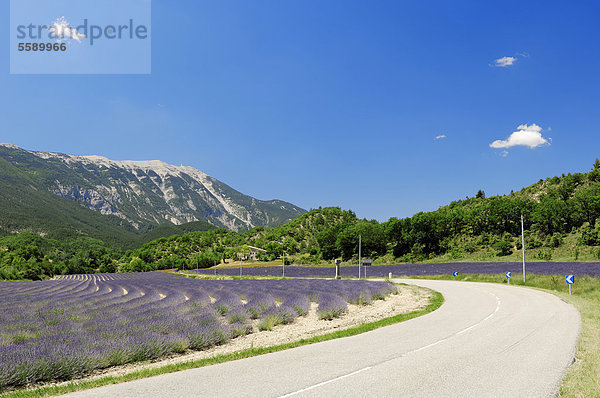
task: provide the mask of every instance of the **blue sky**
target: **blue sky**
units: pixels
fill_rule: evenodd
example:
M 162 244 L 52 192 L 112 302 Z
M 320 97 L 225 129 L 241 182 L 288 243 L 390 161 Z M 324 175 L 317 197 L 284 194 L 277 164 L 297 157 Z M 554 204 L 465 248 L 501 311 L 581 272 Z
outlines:
M 600 156 L 600 102 L 599 3 L 592 1 L 554 2 L 513 1 L 493 2 L 471 1 L 243 1 L 153 0 L 152 5 L 152 74 L 144 75 L 10 75 L 9 40 L 0 41 L 0 57 L 4 69 L 0 76 L 0 141 L 14 143 L 26 149 L 100 155 L 119 160 L 160 159 L 173 164 L 191 165 L 245 193 L 261 199 L 279 198 L 306 208 L 335 205 L 354 210 L 361 217 L 383 220 L 431 210 L 484 189 L 488 195 L 509 193 L 548 176 L 589 170 L 595 158 Z M 493 148 L 489 144 L 507 138 L 523 127 L 510 143 L 537 145 Z M 7 1 L 2 3 L 1 16 L 7 22 L 11 12 Z M 505 58 L 504 65 L 495 67 L 495 60 Z

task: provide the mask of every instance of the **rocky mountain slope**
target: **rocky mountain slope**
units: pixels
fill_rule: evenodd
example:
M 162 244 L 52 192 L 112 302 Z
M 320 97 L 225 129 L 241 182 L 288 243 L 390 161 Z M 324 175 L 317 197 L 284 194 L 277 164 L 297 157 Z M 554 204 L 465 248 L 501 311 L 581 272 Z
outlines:
M 56 196 L 74 201 L 87 208 L 112 218 L 116 218 L 133 227 L 134 232 L 145 232 L 159 225 L 177 225 L 198 221 L 207 221 L 215 226 L 237 231 L 247 230 L 257 226 L 277 226 L 295 218 L 306 211 L 289 203 L 278 200 L 263 201 L 244 195 L 223 183 L 192 167 L 171 165 L 161 161 L 115 161 L 99 156 L 79 156 L 46 152 L 28 151 L 11 144 L 0 144 L 1 167 L 12 169 L 11 182 L 0 180 L 1 184 L 20 185 L 40 191 L 50 192 Z

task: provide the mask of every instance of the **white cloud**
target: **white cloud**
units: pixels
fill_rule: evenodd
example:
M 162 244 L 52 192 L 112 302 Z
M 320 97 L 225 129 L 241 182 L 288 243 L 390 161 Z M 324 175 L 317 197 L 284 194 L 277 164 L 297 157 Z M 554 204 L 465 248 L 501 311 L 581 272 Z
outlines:
M 504 150 L 499 154 L 503 157 L 507 157 L 509 153 L 508 151 Z
M 437 136 L 436 135 L 435 140 L 438 140 L 443 139 L 447 137 L 445 134 L 442 134 Z
M 496 148 L 510 148 L 514 146 L 526 146 L 532 149 L 542 145 L 550 145 L 550 141 L 541 135 L 542 128 L 535 124 L 528 125 L 524 124 L 517 127 L 517 131 L 513 132 L 506 140 L 497 140 L 491 143 L 489 147 Z
M 47 27 L 53 37 L 56 38 L 57 42 L 60 42 L 66 39 L 73 39 L 79 42 L 87 37 L 85 35 L 78 32 L 76 28 L 73 28 L 63 15 L 63 17 L 59 18 L 52 24 Z
M 507 56 L 509 57 L 503 57 L 495 60 L 494 62 L 494 66 L 501 67 L 506 67 L 511 66 L 517 61 L 516 57 Z

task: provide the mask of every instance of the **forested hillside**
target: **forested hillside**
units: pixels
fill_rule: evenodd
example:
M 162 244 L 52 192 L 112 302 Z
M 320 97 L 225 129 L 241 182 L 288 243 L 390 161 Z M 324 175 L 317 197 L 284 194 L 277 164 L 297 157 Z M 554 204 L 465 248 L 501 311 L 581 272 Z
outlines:
M 17 232 L 29 231 L 58 240 L 67 240 L 81 235 L 90 236 L 101 240 L 110 245 L 123 246 L 132 246 L 138 239 L 132 226 L 115 216 L 101 214 L 83 207 L 75 202 L 61 198 L 44 189 L 40 189 L 34 181 L 20 168 L 0 157 L 0 234 L 4 235 Z M 6 149 L 0 146 L 0 151 Z
M 523 215 L 526 234 L 526 249 L 536 249 L 540 258 L 551 259 L 552 249 L 557 248 L 567 238 L 577 246 L 600 246 L 600 228 L 595 224 L 600 214 L 600 161 L 596 160 L 590 172 L 563 175 L 559 177 L 547 178 L 510 195 L 486 198 L 481 190 L 475 197 L 454 202 L 434 212 L 417 214 L 407 219 L 391 219 L 384 225 L 395 257 L 424 258 L 449 253 L 456 257 L 490 247 L 494 249 L 497 255 L 508 255 L 513 250 L 520 249 L 520 242 L 517 238 L 521 233 L 520 216 Z
M 219 229 L 181 234 L 182 230 L 170 237 L 157 239 L 124 253 L 100 247 L 82 250 L 61 246 L 61 242 L 28 235 L 16 237 L 12 236 L 0 240 L 0 277 L 34 278 L 36 271 L 26 272 L 27 264 L 41 266 L 44 276 L 56 273 L 107 270 L 131 271 L 191 267 L 209 267 L 225 259 L 235 260 L 249 252 L 248 245 L 265 249 L 266 253 L 259 253 L 259 260 L 275 260 L 284 252 L 291 261 L 302 264 L 317 264 L 340 258 L 346 261 L 353 261 L 357 259 L 359 235 L 362 237 L 362 254 L 380 263 L 414 262 L 418 261 L 470 259 L 489 260 L 510 255 L 521 249 L 520 238 L 520 219 L 523 214 L 526 233 L 526 248 L 531 259 L 549 260 L 557 257 L 571 260 L 600 258 L 600 226 L 596 223 L 600 215 L 600 161 L 596 160 L 590 172 L 570 174 L 544 179 L 519 191 L 503 196 L 486 197 L 482 190 L 473 197 L 453 202 L 433 212 L 422 212 L 403 219 L 392 218 L 384 223 L 358 219 L 352 211 L 335 208 L 314 209 L 292 221 L 275 228 L 258 227 L 242 233 Z
M 336 208 L 315 209 L 291 222 L 272 229 L 257 228 L 241 234 L 221 230 L 177 236 L 152 242 L 124 257 L 121 262 L 125 264 L 133 263 L 151 268 L 202 264 L 209 266 L 223 258 L 235 258 L 237 254 L 244 252 L 244 245 L 258 246 L 268 251 L 262 258 L 271 260 L 280 256 L 283 251 L 299 263 L 318 263 L 340 257 L 346 261 L 358 258 L 358 238 L 362 235 L 362 255 L 383 262 L 413 262 L 439 258 L 455 260 L 475 255 L 481 260 L 507 256 L 520 249 L 521 219 L 523 214 L 526 233 L 526 247 L 533 259 L 551 260 L 554 252 L 560 249 L 563 256 L 567 252 L 577 261 L 580 252 L 593 250 L 596 257 L 600 258 L 600 226 L 595 225 L 600 213 L 600 161 L 596 160 L 590 172 L 564 175 L 545 179 L 521 190 L 504 196 L 486 197 L 484 191 L 479 191 L 474 197 L 456 201 L 433 212 L 422 212 L 404 219 L 393 218 L 383 223 L 358 219 L 354 213 Z

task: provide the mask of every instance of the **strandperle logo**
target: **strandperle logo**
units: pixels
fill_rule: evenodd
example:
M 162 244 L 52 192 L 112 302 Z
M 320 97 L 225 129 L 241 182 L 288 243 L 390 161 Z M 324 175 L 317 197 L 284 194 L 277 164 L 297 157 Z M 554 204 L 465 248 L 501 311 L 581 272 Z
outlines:
M 10 74 L 151 74 L 152 48 L 152 0 L 10 0 Z
M 74 40 L 78 42 L 83 42 L 87 41 L 92 46 L 100 40 L 146 40 L 149 36 L 149 30 L 147 26 L 143 24 L 138 24 L 132 19 L 120 24 L 110 24 L 100 25 L 91 23 L 88 19 L 84 19 L 82 23 L 74 28 L 64 16 L 49 25 L 43 25 L 30 23 L 16 26 L 16 39 L 23 40 L 37 41 L 44 40 L 55 40 L 59 43 L 65 41 Z

